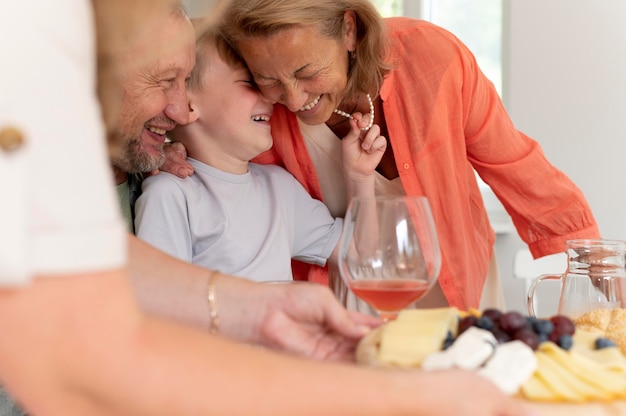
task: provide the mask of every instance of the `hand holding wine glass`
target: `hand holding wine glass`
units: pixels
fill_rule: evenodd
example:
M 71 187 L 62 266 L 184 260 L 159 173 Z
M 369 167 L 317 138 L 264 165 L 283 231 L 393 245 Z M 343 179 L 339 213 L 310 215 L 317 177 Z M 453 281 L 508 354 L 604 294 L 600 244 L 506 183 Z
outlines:
M 394 319 L 399 311 L 420 299 L 433 287 L 438 277 L 441 261 L 438 239 L 428 200 L 424 197 L 379 197 L 375 198 L 352 198 L 345 216 L 339 256 L 339 265 L 341 276 L 354 294 L 374 308 L 384 320 Z

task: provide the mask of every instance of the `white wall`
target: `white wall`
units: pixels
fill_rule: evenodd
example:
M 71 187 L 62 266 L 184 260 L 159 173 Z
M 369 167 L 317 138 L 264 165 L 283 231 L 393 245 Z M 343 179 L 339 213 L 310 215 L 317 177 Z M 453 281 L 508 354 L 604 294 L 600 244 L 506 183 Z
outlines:
M 587 197 L 605 238 L 626 239 L 626 222 L 623 218 L 626 208 L 626 78 L 626 0 L 504 0 L 509 22 L 505 26 L 505 40 L 504 101 L 514 122 L 518 128 L 540 142 L 549 160 L 568 175 L 580 187 Z M 505 287 L 505 293 L 508 309 L 524 310 L 522 284 L 506 277 L 510 273 L 514 251 L 523 246 L 517 235 L 498 236 L 497 253 Z
M 203 17 L 207 15 L 213 7 L 216 0 L 181 0 L 188 13 L 190 17 Z

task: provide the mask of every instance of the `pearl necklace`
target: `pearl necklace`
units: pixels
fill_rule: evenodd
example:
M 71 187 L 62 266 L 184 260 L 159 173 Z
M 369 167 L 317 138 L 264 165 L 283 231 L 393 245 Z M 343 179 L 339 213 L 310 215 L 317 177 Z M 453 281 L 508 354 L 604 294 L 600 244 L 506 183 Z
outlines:
M 368 101 L 370 112 L 370 118 L 369 122 L 367 126 L 361 129 L 363 131 L 367 131 L 372 127 L 374 120 L 374 107 L 372 99 L 371 100 L 370 93 L 366 95 Z M 338 109 L 334 109 L 333 111 L 334 113 L 347 118 L 349 119 L 353 119 L 353 116 L 350 114 L 345 112 Z

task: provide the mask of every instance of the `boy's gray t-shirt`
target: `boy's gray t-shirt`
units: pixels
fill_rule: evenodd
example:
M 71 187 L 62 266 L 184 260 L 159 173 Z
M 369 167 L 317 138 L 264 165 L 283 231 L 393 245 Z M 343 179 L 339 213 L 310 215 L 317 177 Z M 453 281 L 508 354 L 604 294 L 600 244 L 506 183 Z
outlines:
M 178 258 L 225 273 L 260 281 L 292 279 L 291 258 L 323 266 L 338 242 L 342 229 L 343 219 L 332 217 L 323 203 L 311 197 L 298 181 L 286 170 L 278 166 L 250 164 L 248 173 L 241 175 L 226 173 L 190 158 L 196 172 L 191 178 L 183 179 L 163 172 L 144 180 L 142 195 L 136 203 L 136 232 L 138 237 Z

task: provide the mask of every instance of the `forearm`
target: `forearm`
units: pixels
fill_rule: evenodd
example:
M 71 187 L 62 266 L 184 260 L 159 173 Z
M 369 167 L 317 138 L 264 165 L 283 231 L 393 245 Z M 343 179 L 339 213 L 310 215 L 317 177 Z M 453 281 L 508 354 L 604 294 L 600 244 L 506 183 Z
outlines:
M 166 254 L 133 236 L 129 236 L 131 281 L 135 294 L 142 309 L 153 315 L 189 324 L 208 331 L 211 325 L 207 296 L 208 282 L 211 270 L 182 261 Z M 215 307 L 219 315 L 220 332 L 228 337 L 247 342 L 259 342 L 261 336 L 258 331 L 264 316 L 265 307 L 256 303 L 259 297 L 255 284 L 245 279 L 219 274 L 215 283 L 215 291 L 218 297 Z
M 513 405 L 490 384 L 469 373 L 446 374 L 372 370 L 345 364 L 320 363 L 291 357 L 236 343 L 184 326 L 145 316 L 137 307 L 124 271 L 114 271 L 88 275 L 47 278 L 40 278 L 28 288 L 0 291 L 0 330 L 9 335 L 0 346 L 0 379 L 30 414 L 42 415 L 209 415 L 331 415 L 461 415 L 468 397 L 483 397 L 476 405 L 495 407 L 493 399 L 498 402 L 498 412 L 476 411 L 486 415 L 519 416 L 519 411 L 505 411 Z M 448 400 L 459 395 L 459 400 Z
M 486 397 L 488 402 L 495 398 L 503 401 L 498 412 L 478 410 L 479 414 L 520 415 L 513 407 L 496 388 L 473 374 L 459 372 L 434 374 L 402 370 L 375 370 L 345 364 L 321 363 L 292 357 L 231 342 L 216 336 L 212 336 L 157 320 L 145 320 L 129 343 L 120 343 L 117 356 L 96 358 L 110 358 L 111 367 L 102 379 L 98 377 L 97 368 L 91 368 L 85 375 L 92 384 L 92 393 L 98 399 L 81 406 L 82 414 L 147 415 L 209 415 L 255 415 L 259 416 L 288 415 L 314 416 L 325 415 L 391 416 L 416 415 L 458 416 L 464 414 L 459 406 L 449 406 L 450 397 L 460 396 L 459 387 L 476 395 L 465 394 L 471 397 Z M 109 394 L 96 394 L 104 388 L 115 390 Z
M 30 288 L 0 294 L 0 327 L 7 333 L 11 333 L 10 341 L 0 344 L 0 376 L 10 390 L 32 414 L 146 415 L 163 414 L 254 414 L 258 415 L 289 414 L 348 414 L 357 410 L 366 399 L 377 395 L 376 383 L 368 383 L 362 388 L 354 388 L 354 394 L 338 394 L 332 382 L 338 378 L 350 385 L 363 381 L 364 373 L 356 368 L 341 366 L 320 368 L 320 363 L 289 358 L 224 340 L 202 332 L 143 316 L 136 307 L 122 273 L 103 273 L 91 276 L 70 277 L 62 283 L 58 278 L 39 281 Z M 325 400 L 312 400 L 312 397 L 325 397 Z M 285 388 L 290 388 L 290 394 L 285 396 Z
M 187 323 L 202 328 L 209 329 L 210 323 L 206 298 L 206 287 L 209 274 L 208 270 L 183 262 L 168 255 L 133 236 L 129 234 L 129 242 L 130 276 L 135 295 L 142 309 L 154 315 Z
M 126 328 L 135 326 L 141 319 L 122 271 L 109 271 L 101 273 L 47 277 L 38 277 L 25 288 L 0 290 L 0 329 L 3 333 L 10 334 L 0 346 L 0 376 L 5 386 L 30 414 L 99 414 L 90 411 L 95 396 L 90 386 L 90 376 L 95 381 L 108 363 L 99 361 L 103 368 L 90 375 L 94 351 L 107 349 L 110 341 L 117 338 L 118 334 L 126 332 Z M 113 382 L 108 390 L 115 390 Z M 115 355 L 115 347 L 109 352 Z
M 338 302 L 329 289 L 316 284 L 302 285 L 267 285 L 215 272 L 213 285 L 215 297 L 213 309 L 218 314 L 219 334 L 235 340 L 267 347 L 321 360 L 353 360 L 352 352 L 356 343 L 365 332 L 380 322 L 370 317 L 350 314 Z M 130 241 L 132 277 L 134 289 L 143 309 L 155 315 L 184 322 L 208 330 L 211 325 L 208 295 L 208 281 L 211 271 L 179 260 L 164 254 L 132 236 Z
M 358 197 L 375 197 L 375 178 L 373 174 L 368 176 L 360 176 L 356 177 L 352 176 L 347 172 L 344 172 L 344 180 L 346 187 L 346 196 L 348 202 L 351 198 Z

